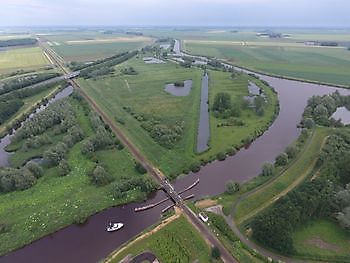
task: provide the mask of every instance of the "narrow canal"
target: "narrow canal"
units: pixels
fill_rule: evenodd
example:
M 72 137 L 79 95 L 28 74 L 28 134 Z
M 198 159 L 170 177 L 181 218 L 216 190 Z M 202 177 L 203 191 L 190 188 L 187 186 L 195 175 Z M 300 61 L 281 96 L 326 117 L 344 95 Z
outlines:
M 280 103 L 280 113 L 272 126 L 247 149 L 242 149 L 234 156 L 228 158 L 222 162 L 214 162 L 205 166 L 197 173 L 192 173 L 177 180 L 174 184 L 177 190 L 183 189 L 200 177 L 200 183 L 186 194 L 195 194 L 195 198 L 223 193 L 227 180 L 234 180 L 240 182 L 245 182 L 260 174 L 262 163 L 272 161 L 275 157 L 297 138 L 300 132 L 297 127 L 308 99 L 313 95 L 322 95 L 331 93 L 337 90 L 344 95 L 350 95 L 350 90 L 341 89 L 332 87 L 294 81 L 259 75 L 277 90 Z M 34 242 L 27 246 L 0 258 L 0 262 L 53 262 L 96 262 L 106 256 L 112 251 L 159 220 L 162 209 L 169 205 L 170 201 L 164 203 L 160 206 L 143 212 L 135 213 L 134 208 L 143 205 L 156 202 L 162 199 L 166 196 L 161 190 L 151 196 L 145 204 L 138 204 L 134 203 L 108 209 L 90 217 L 86 224 L 80 226 L 72 225 Z M 125 223 L 125 228 L 115 233 L 106 233 L 105 226 L 109 220 L 117 220 Z
M 210 133 L 209 112 L 209 107 L 208 103 L 209 95 L 209 78 L 208 73 L 205 73 L 203 77 L 202 76 L 201 93 L 200 109 L 199 122 L 197 136 L 197 153 L 201 153 L 207 150 L 209 147 L 208 145 L 210 137 Z

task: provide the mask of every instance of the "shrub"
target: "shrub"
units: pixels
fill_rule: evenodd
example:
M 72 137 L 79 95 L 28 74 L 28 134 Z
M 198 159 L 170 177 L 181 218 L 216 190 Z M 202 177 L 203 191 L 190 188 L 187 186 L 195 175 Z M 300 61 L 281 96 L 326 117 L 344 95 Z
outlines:
M 287 164 L 288 162 L 288 156 L 287 154 L 283 152 L 284 153 L 279 154 L 276 158 L 275 163 L 276 166 L 283 166 Z
M 295 145 L 291 145 L 287 147 L 285 153 L 286 151 L 286 155 L 287 154 L 289 159 L 293 159 L 297 156 L 298 150 L 296 146 Z
M 211 254 L 212 258 L 217 259 L 219 259 L 221 255 L 221 253 L 218 247 L 214 246 L 213 248 L 212 246 Z
M 142 164 L 137 162 L 135 165 L 135 168 L 137 172 L 141 174 L 145 174 L 147 171 Z
M 269 163 L 265 163 L 263 166 L 262 172 L 262 176 L 273 176 L 275 173 L 275 168 L 273 164 Z
M 197 163 L 192 163 L 190 166 L 190 170 L 195 173 L 199 171 L 201 166 L 200 163 L 196 162 Z
M 216 158 L 220 161 L 222 161 L 226 159 L 226 154 L 222 152 L 219 152 L 216 156 Z
M 61 160 L 58 166 L 58 171 L 60 176 L 65 176 L 69 174 L 71 170 L 69 165 L 67 161 L 64 159 L 62 160 Z
M 91 175 L 92 177 L 92 181 L 95 185 L 100 186 L 106 185 L 112 181 L 112 179 L 111 177 L 105 170 L 102 166 L 97 165 L 95 169 L 93 171 Z
M 29 170 L 36 178 L 40 178 L 43 174 L 43 170 L 41 166 L 34 162 L 31 161 L 29 162 L 25 165 L 25 168 Z
M 233 181 L 229 181 L 226 185 L 226 191 L 224 191 L 228 194 L 233 194 L 239 191 L 240 190 L 240 186 L 239 183 Z

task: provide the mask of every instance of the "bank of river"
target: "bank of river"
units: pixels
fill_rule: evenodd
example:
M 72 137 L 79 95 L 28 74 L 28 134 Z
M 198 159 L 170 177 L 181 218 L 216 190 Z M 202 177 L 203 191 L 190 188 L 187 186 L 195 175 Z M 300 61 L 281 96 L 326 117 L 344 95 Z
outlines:
M 202 168 L 198 173 L 192 173 L 175 181 L 174 185 L 177 190 L 183 189 L 200 177 L 200 183 L 185 195 L 194 194 L 196 199 L 209 195 L 216 195 L 222 193 L 225 189 L 225 185 L 228 180 L 234 180 L 240 182 L 246 182 L 259 174 L 263 163 L 273 161 L 275 157 L 299 136 L 300 131 L 297 127 L 308 99 L 313 95 L 323 95 L 331 93 L 337 90 L 344 95 L 350 95 L 350 90 L 294 81 L 261 75 L 259 75 L 261 79 L 265 80 L 277 91 L 280 104 L 280 112 L 274 123 L 264 134 L 251 144 L 249 148 L 240 150 L 235 156 L 229 157 L 224 161 L 211 163 Z M 135 213 L 134 208 L 141 205 L 134 203 L 108 209 L 90 217 L 84 225 L 72 225 L 34 242 L 30 245 L 11 253 L 4 257 L 0 258 L 0 262 L 96 262 L 108 255 L 111 251 L 132 238 L 159 220 L 162 209 L 169 205 L 169 201 L 157 207 L 143 212 Z M 125 222 L 125 227 L 121 230 L 114 233 L 105 232 L 105 224 L 111 220 Z M 151 196 L 146 203 L 153 203 L 162 199 L 166 196 L 161 190 Z

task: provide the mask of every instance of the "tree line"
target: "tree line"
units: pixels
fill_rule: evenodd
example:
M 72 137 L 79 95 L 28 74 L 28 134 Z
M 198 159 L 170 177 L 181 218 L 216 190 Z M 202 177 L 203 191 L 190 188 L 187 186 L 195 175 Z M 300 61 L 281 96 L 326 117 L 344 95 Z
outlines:
M 25 38 L 21 39 L 14 39 L 4 40 L 0 40 L 0 47 L 5 47 L 20 46 L 29 45 L 33 45 L 37 43 L 37 39 L 31 38 Z

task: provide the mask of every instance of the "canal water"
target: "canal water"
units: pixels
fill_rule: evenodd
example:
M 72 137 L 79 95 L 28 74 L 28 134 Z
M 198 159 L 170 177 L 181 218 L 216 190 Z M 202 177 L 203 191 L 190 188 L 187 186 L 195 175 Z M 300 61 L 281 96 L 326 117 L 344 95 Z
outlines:
M 195 194 L 196 199 L 209 195 L 216 195 L 222 193 L 225 189 L 225 185 L 228 180 L 234 180 L 238 182 L 245 182 L 259 175 L 263 163 L 273 161 L 277 155 L 298 137 L 300 131 L 297 127 L 308 99 L 313 95 L 323 95 L 331 93 L 337 90 L 344 95 L 350 95 L 350 90 L 336 88 L 282 79 L 260 75 L 261 79 L 265 80 L 277 91 L 280 104 L 280 113 L 272 125 L 264 134 L 251 144 L 249 148 L 240 150 L 235 156 L 229 157 L 224 161 L 219 161 L 208 164 L 197 173 L 192 173 L 177 180 L 174 184 L 176 190 L 181 190 L 200 177 L 200 183 L 185 194 Z M 134 208 L 145 204 L 138 204 L 133 203 L 108 209 L 90 217 L 86 224 L 80 226 L 72 225 L 34 242 L 31 244 L 0 258 L 0 262 L 34 262 L 38 263 L 43 262 L 96 262 L 106 256 L 112 251 L 138 234 L 159 220 L 162 209 L 169 205 L 170 200 L 158 207 L 138 213 L 134 213 Z M 125 228 L 115 233 L 106 233 L 105 226 L 111 220 L 124 222 Z M 162 199 L 166 196 L 161 190 L 151 196 L 146 203 L 153 203 Z
M 201 153 L 207 150 L 209 147 L 208 145 L 210 137 L 209 108 L 208 104 L 209 96 L 209 78 L 208 73 L 204 73 L 206 74 L 202 77 L 201 91 L 200 112 L 198 129 L 197 136 L 197 153 Z

